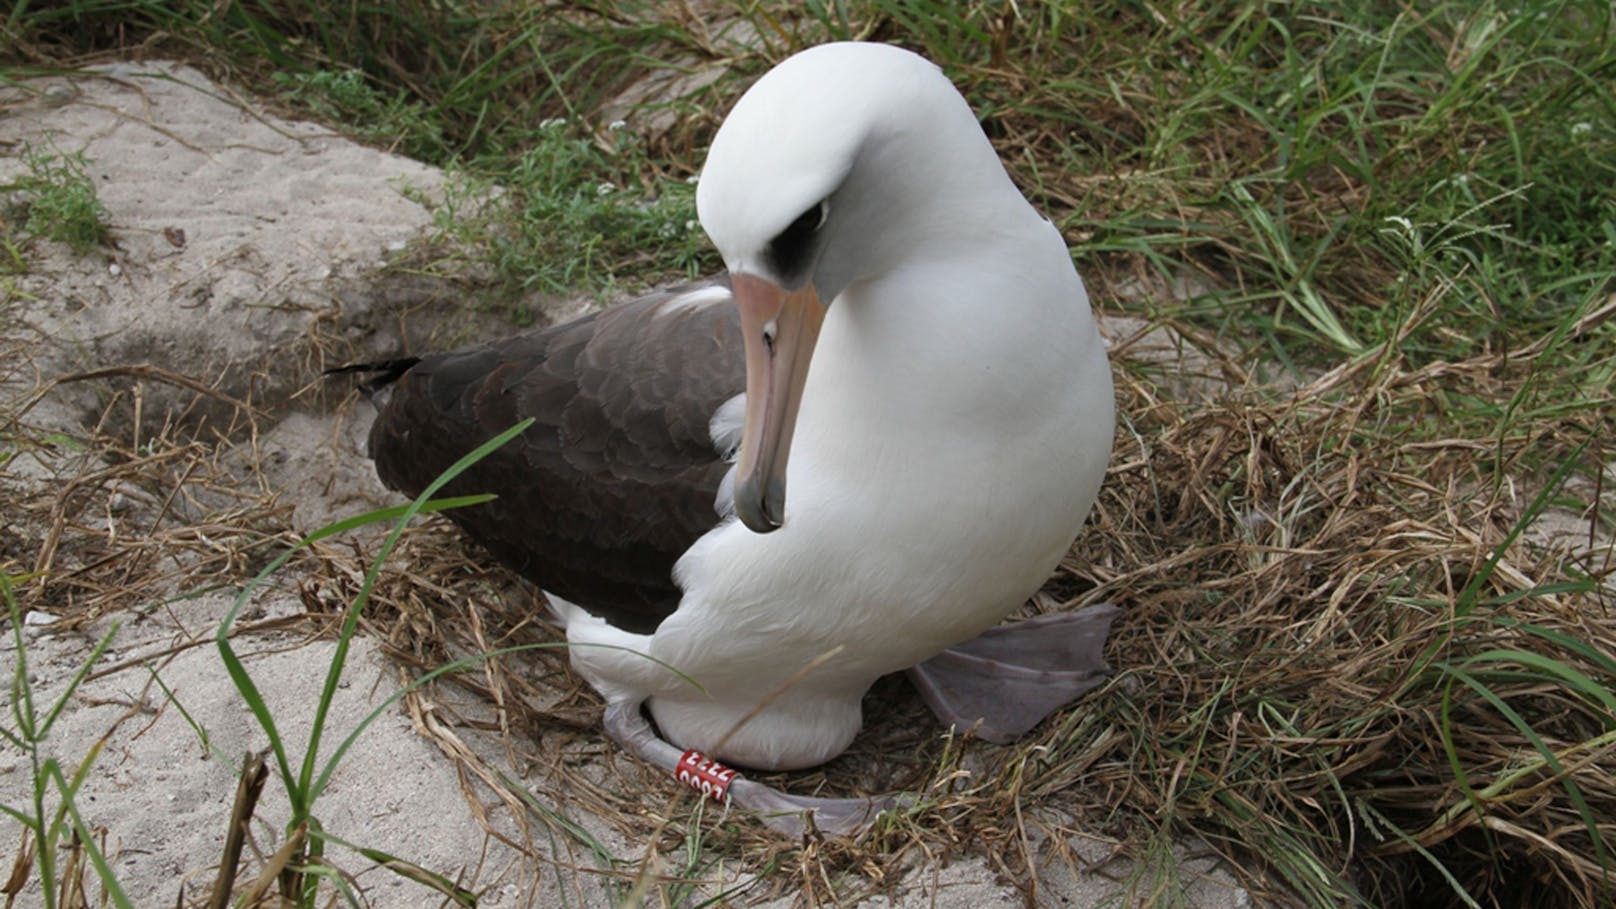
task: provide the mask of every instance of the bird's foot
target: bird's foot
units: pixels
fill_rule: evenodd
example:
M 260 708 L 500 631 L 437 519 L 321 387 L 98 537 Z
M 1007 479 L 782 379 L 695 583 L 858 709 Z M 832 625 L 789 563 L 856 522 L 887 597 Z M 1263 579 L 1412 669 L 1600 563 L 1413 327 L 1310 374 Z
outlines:
M 710 798 L 755 812 L 767 828 L 797 839 L 813 831 L 830 836 L 851 836 L 862 830 L 882 812 L 902 805 L 902 797 L 840 798 L 821 798 L 790 795 L 749 779 L 693 751 L 683 751 L 658 736 L 640 711 L 640 702 L 625 700 L 608 704 L 604 724 L 608 736 L 638 758 L 673 775 L 676 779 Z
M 1098 604 L 1070 613 L 1049 614 L 991 629 L 907 671 L 926 703 L 942 721 L 961 731 L 973 730 L 979 738 L 999 744 L 1009 744 L 1027 732 L 1051 713 L 1104 682 L 1109 675 L 1101 653 L 1112 620 L 1119 610 L 1112 604 Z
M 834 798 L 794 796 L 757 782 L 738 777 L 730 789 L 730 802 L 756 813 L 760 821 L 773 830 L 796 840 L 815 831 L 825 836 L 838 837 L 853 836 L 865 829 L 883 812 L 906 806 L 911 801 L 903 795 L 859 798 Z

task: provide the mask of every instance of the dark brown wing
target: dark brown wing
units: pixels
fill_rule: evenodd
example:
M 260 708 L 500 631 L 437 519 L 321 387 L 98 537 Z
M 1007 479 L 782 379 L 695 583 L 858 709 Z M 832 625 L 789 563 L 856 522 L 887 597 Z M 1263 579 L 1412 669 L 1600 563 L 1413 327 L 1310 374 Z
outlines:
M 451 464 L 483 442 L 528 416 L 536 419 L 530 429 L 458 477 L 441 494 L 495 493 L 495 501 L 450 512 L 450 517 L 501 561 L 541 586 L 629 630 L 648 632 L 677 607 L 679 592 L 670 575 L 674 562 L 697 538 L 719 522 L 714 499 L 728 466 L 714 450 L 709 423 L 718 406 L 744 390 L 744 358 L 736 308 L 720 299 L 727 279 L 646 296 L 542 331 L 421 359 L 397 377 L 370 433 L 370 453 L 385 484 L 415 496 Z

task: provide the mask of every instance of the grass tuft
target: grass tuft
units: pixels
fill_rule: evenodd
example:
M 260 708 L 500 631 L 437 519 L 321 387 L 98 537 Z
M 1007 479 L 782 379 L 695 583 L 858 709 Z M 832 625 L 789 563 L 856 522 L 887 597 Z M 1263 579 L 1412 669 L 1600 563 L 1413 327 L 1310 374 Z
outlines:
M 372 86 L 358 70 L 347 69 L 338 71 L 274 72 L 272 79 L 283 99 L 326 121 L 340 123 L 356 138 L 383 146 L 414 158 L 426 160 L 443 159 L 446 144 L 440 126 L 419 103 L 410 101 L 402 88 L 389 95 Z
M 41 237 L 67 244 L 76 253 L 83 254 L 105 243 L 107 236 L 107 212 L 99 199 L 82 153 L 52 153 L 24 145 L 21 158 L 28 173 L 0 186 L 8 208 L 20 213 L 24 233 L 30 237 Z M 14 270 L 21 270 L 21 255 L 7 243 L 8 258 Z
M 100 638 L 54 702 L 47 706 L 37 704 L 28 668 L 25 615 L 16 597 L 12 576 L 0 568 L 0 601 L 4 602 L 12 636 L 13 671 L 9 686 L 10 722 L 0 726 L 0 742 L 24 756 L 29 774 L 29 802 L 19 805 L 0 803 L 0 813 L 19 823 L 23 836 L 17 861 L 7 885 L 8 901 L 26 885 L 29 870 L 36 872 L 45 909 L 83 904 L 83 870 L 93 870 L 107 899 L 120 909 L 132 907 L 107 863 L 92 828 L 86 824 L 77 804 L 78 792 L 91 772 L 103 743 L 98 741 L 75 765 L 67 769 L 48 742 L 52 729 L 88 674 L 117 635 L 116 624 Z M 83 869 L 77 857 L 87 855 L 91 869 Z M 23 854 L 32 857 L 29 863 L 22 862 Z
M 541 122 L 529 147 L 495 180 L 468 170 L 458 171 L 434 209 L 437 244 L 488 264 L 502 289 L 560 294 L 588 290 L 599 294 L 642 286 L 647 267 L 662 276 L 693 277 L 718 264 L 696 220 L 693 181 L 669 178 L 642 185 L 637 175 L 648 167 L 641 141 L 618 121 L 609 126 L 610 147 L 573 135 L 563 119 Z

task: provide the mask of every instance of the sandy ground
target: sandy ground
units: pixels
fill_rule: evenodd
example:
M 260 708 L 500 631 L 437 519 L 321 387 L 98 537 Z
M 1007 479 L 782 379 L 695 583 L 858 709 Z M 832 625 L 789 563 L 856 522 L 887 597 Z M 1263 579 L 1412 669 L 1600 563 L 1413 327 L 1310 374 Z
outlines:
M 23 147 L 83 153 L 111 219 L 114 247 L 81 257 L 44 241 L 28 250 L 28 272 L 10 277 L 0 310 L 9 345 L 0 374 L 0 446 L 18 439 L 84 439 L 97 432 L 126 439 L 136 458 L 177 433 L 218 441 L 210 482 L 184 478 L 170 495 L 125 482 L 103 454 L 64 442 L 22 445 L 0 467 L 0 564 L 14 576 L 36 570 L 68 574 L 94 565 L 94 549 L 63 544 L 62 525 L 103 540 L 149 538 L 180 579 L 155 600 L 150 590 L 26 599 L 28 678 L 41 704 L 63 691 L 100 636 L 117 631 L 91 678 L 68 703 L 44 750 L 71 768 L 103 744 L 78 801 L 88 823 L 102 830 L 118 879 L 137 905 L 174 905 L 178 893 L 196 901 L 214 878 L 241 755 L 268 743 L 227 677 L 211 638 L 233 600 L 233 590 L 207 590 L 214 551 L 229 548 L 209 535 L 220 510 L 263 506 L 265 522 L 306 532 L 337 518 L 393 502 L 364 459 L 365 404 L 314 388 L 330 338 L 349 352 L 383 355 L 400 350 L 406 315 L 455 320 L 454 304 L 382 268 L 426 230 L 430 215 L 404 188 L 431 195 L 443 177 L 427 166 L 348 142 L 322 127 L 279 119 L 185 66 L 140 63 L 39 80 L 0 96 L 0 184 L 20 171 Z M 481 895 L 481 906 L 611 906 L 631 897 L 636 868 L 676 873 L 684 866 L 564 799 L 568 785 L 486 735 L 459 738 L 481 761 L 522 778 L 595 838 L 596 850 L 507 813 L 427 729 L 434 714 L 388 704 L 341 762 L 317 811 L 329 833 L 442 873 Z M 873 883 L 852 872 L 834 887 L 854 905 L 992 908 L 1030 905 L 1081 907 L 1135 902 L 1126 886 L 1131 867 L 1097 837 L 1032 843 L 1040 860 L 1029 879 L 1010 880 L 993 857 L 964 847 L 947 862 L 913 862 L 900 880 Z M 295 755 L 300 753 L 335 644 L 292 621 L 310 607 L 304 579 L 292 566 L 241 617 L 248 629 L 234 638 Z M 731 854 L 700 869 L 693 887 L 650 886 L 648 903 L 793 905 L 806 899 L 779 885 L 748 887 L 757 857 Z M 398 690 L 400 671 L 364 636 L 351 654 L 336 697 L 325 751 Z M 675 814 L 692 809 L 665 784 L 614 759 L 598 736 L 579 735 L 561 742 L 572 775 Z M 441 897 L 350 852 L 332 856 L 368 904 L 390 907 L 437 905 Z M 1208 908 L 1248 905 L 1248 897 L 1206 857 L 1182 862 L 1184 888 L 1166 901 Z M 278 847 L 287 813 L 284 791 L 272 775 L 253 831 L 262 854 Z M 0 751 L 0 804 L 22 805 L 32 779 L 28 757 L 9 746 Z M 16 848 L 19 824 L 0 818 L 0 851 Z M 29 884 L 18 905 L 38 905 L 37 883 Z M 8 648 L 0 656 L 8 679 L 17 655 Z M 9 690 L 3 723 L 13 726 Z

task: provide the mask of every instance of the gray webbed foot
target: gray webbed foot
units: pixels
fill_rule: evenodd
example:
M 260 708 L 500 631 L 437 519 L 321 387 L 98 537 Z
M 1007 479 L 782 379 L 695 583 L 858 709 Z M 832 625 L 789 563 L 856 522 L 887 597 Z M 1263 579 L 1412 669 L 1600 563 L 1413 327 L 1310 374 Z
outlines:
M 1112 604 L 1098 604 L 1070 613 L 1049 614 L 991 629 L 907 671 L 925 701 L 943 722 L 962 732 L 973 729 L 978 737 L 997 744 L 1008 744 L 1025 734 L 1051 713 L 1104 682 L 1110 673 L 1103 662 L 1103 647 L 1111 622 L 1119 610 Z

